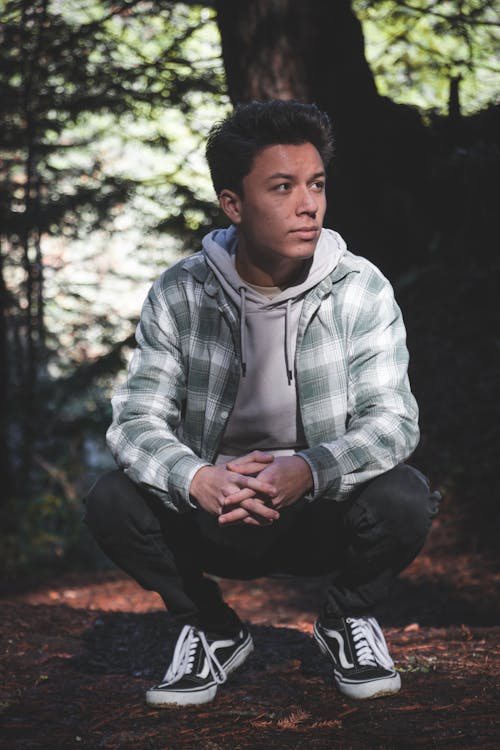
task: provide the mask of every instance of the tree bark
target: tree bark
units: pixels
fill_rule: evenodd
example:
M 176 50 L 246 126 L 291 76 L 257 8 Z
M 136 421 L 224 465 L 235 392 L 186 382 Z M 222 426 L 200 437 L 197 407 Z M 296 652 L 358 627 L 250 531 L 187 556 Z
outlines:
M 4 259 L 3 250 L 0 243 L 0 475 L 2 479 L 2 502 L 6 501 L 11 491 L 11 471 L 10 454 L 8 442 L 8 415 L 10 408 L 8 403 L 9 381 L 10 365 L 7 338 L 7 316 L 9 307 L 7 290 L 4 277 Z
M 334 109 L 355 104 L 360 100 L 373 101 L 377 94 L 373 77 L 364 56 L 364 44 L 360 23 L 352 11 L 348 0 L 315 0 L 305 3 L 300 0 L 245 0 L 235 3 L 230 0 L 219 0 L 216 4 L 229 95 L 234 103 L 275 98 L 314 101 Z
M 25 162 L 24 193 L 25 224 L 22 238 L 23 254 L 23 266 L 25 271 L 26 307 L 26 330 L 27 348 L 26 352 L 23 411 L 23 479 L 28 480 L 32 468 L 36 418 L 38 410 L 37 391 L 40 360 L 45 335 L 44 326 L 43 265 L 37 216 L 39 205 L 39 179 L 37 162 L 39 149 L 37 127 L 37 85 L 38 69 L 42 55 L 43 35 L 47 14 L 48 0 L 40 0 L 32 4 L 26 0 L 22 5 L 22 15 L 25 38 L 22 52 L 23 56 L 23 112 L 25 124 L 26 158 Z M 30 32 L 30 23 L 34 28 Z

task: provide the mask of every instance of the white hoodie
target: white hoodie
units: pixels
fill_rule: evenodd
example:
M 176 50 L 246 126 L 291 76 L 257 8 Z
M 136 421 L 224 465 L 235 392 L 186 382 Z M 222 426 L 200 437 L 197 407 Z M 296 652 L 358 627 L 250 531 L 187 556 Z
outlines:
M 241 278 L 236 271 L 235 262 L 238 241 L 235 226 L 212 232 L 204 238 L 203 249 L 207 262 L 227 295 L 238 308 L 240 316 L 240 329 L 242 372 L 235 404 L 227 424 L 217 459 L 219 463 L 244 454 L 256 449 L 267 451 L 277 455 L 290 455 L 306 447 L 298 406 L 294 372 L 295 350 L 298 325 L 305 294 L 333 271 L 346 248 L 343 239 L 333 230 L 322 229 L 312 260 L 305 263 L 306 277 L 282 290 L 276 289 L 276 295 L 271 298 Z

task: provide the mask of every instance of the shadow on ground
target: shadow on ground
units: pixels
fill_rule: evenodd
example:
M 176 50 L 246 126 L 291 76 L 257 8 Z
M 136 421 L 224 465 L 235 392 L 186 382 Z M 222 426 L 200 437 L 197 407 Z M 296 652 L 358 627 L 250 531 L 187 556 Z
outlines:
M 391 602 L 379 615 L 404 686 L 399 694 L 386 699 L 358 703 L 346 700 L 335 690 L 330 667 L 311 639 L 320 583 L 310 579 L 260 579 L 256 581 L 221 581 L 225 597 L 250 625 L 256 649 L 242 668 L 233 674 L 210 705 L 182 709 L 152 710 L 144 704 L 144 691 L 162 677 L 174 646 L 177 628 L 164 611 L 158 596 L 144 591 L 116 570 L 93 575 L 73 574 L 46 585 L 26 586 L 22 592 L 3 595 L 0 632 L 5 648 L 0 658 L 0 720 L 2 724 L 2 750 L 67 750 L 72 747 L 113 750 L 242 750 L 275 747 L 281 750 L 409 750 L 416 748 L 496 750 L 500 743 L 497 729 L 499 664 L 499 633 L 493 577 L 487 564 L 474 572 L 469 559 L 431 560 L 423 556 L 399 580 Z

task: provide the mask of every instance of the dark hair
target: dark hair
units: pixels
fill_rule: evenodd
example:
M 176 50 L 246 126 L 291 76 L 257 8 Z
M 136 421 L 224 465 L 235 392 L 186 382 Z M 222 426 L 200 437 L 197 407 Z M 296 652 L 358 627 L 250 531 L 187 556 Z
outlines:
M 242 196 L 242 179 L 250 172 L 254 159 L 258 152 L 267 146 L 281 144 L 299 145 L 305 143 L 310 143 L 316 147 L 326 168 L 333 154 L 333 139 L 330 121 L 327 114 L 323 112 L 314 104 L 307 104 L 292 100 L 271 100 L 262 102 L 255 101 L 237 107 L 233 114 L 213 126 L 209 134 L 206 149 L 206 155 L 215 191 L 218 195 L 224 189 L 230 189 Z

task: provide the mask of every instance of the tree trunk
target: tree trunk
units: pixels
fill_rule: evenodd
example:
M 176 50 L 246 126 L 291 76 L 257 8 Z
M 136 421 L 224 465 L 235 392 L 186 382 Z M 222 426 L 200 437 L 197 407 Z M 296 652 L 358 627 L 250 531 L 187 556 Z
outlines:
M 313 101 L 334 111 L 344 107 L 356 107 L 359 102 L 373 102 L 377 95 L 374 79 L 364 56 L 364 43 L 360 24 L 350 7 L 348 0 L 314 0 L 305 4 L 300 0 L 245 0 L 235 3 L 230 0 L 219 0 L 216 4 L 229 95 L 234 103 L 257 99 L 280 98 Z
M 37 126 L 38 67 L 42 56 L 43 37 L 47 14 L 48 0 L 41 0 L 31 3 L 26 0 L 22 7 L 22 15 L 25 38 L 23 49 L 23 112 L 25 123 L 26 152 L 24 186 L 25 224 L 22 239 L 26 297 L 26 352 L 23 409 L 23 480 L 28 482 L 33 463 L 33 448 L 38 407 L 37 393 L 40 359 L 44 342 L 43 266 L 38 223 L 39 193 L 39 180 L 37 160 L 39 153 Z
M 4 503 L 9 496 L 11 489 L 11 473 L 10 454 L 7 436 L 8 432 L 8 415 L 10 411 L 10 407 L 8 403 L 9 381 L 10 365 L 7 338 L 8 292 L 5 284 L 3 263 L 4 259 L 3 251 L 0 244 L 0 476 L 2 480 L 2 491 L 1 496 Z
M 297 0 L 218 0 L 216 7 L 229 95 L 235 104 L 253 99 L 290 98 L 314 102 L 331 116 L 336 142 L 336 155 L 330 171 L 328 223 L 341 231 L 355 251 L 370 257 L 388 272 L 396 273 L 408 268 L 414 256 L 420 258 L 424 229 L 420 204 L 421 188 L 427 158 L 424 128 L 418 115 L 410 108 L 392 103 L 378 95 L 373 76 L 364 56 L 364 41 L 360 23 L 351 8 L 349 0 L 311 0 L 307 3 Z

